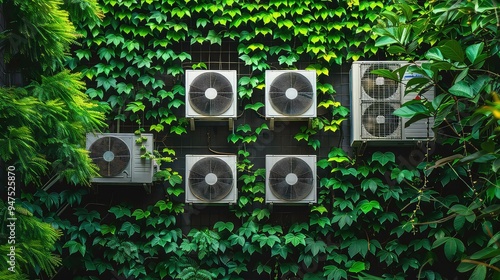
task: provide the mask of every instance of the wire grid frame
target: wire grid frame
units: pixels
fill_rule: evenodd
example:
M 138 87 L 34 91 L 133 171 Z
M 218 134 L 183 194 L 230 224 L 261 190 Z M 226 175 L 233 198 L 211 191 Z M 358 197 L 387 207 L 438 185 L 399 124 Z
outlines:
M 386 101 L 370 102 L 363 102 L 361 105 L 362 116 L 361 114 L 361 139 L 402 139 L 402 129 L 403 125 L 402 118 L 394 115 L 393 112 L 401 106 L 400 102 L 397 102 L 385 100 Z
M 191 60 L 182 64 L 183 69 L 192 69 L 193 65 L 201 63 L 205 64 L 206 68 L 198 68 L 204 70 L 236 70 L 238 75 L 238 76 L 245 75 L 250 75 L 252 72 L 251 66 L 245 65 L 244 62 L 239 59 L 239 54 L 237 48 L 237 42 L 233 40 L 223 40 L 220 45 L 216 44 L 210 44 L 206 43 L 200 44 L 182 44 L 179 51 L 183 51 L 189 53 L 191 57 Z
M 392 71 L 402 66 L 398 63 L 365 63 L 361 65 L 361 83 L 360 83 L 362 95 L 360 99 L 368 101 L 383 100 L 396 101 L 400 102 L 402 95 L 402 88 L 401 84 L 395 81 L 380 76 L 370 72 L 374 70 L 385 69 Z

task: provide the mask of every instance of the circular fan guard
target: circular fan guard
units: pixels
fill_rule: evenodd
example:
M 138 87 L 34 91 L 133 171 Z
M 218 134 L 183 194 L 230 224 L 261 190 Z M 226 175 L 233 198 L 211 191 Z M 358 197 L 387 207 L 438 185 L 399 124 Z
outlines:
M 289 72 L 278 75 L 272 82 L 269 89 L 269 99 L 272 106 L 275 110 L 281 114 L 290 116 L 303 114 L 312 106 L 315 93 L 310 81 L 302 74 L 292 72 Z
M 366 69 L 363 76 L 361 80 L 362 87 L 368 96 L 375 99 L 385 99 L 389 98 L 397 93 L 399 85 L 396 81 L 384 78 L 377 75 L 370 73 L 374 70 L 385 69 L 390 70 L 384 66 L 375 64 Z
M 191 106 L 197 113 L 204 115 L 214 116 L 223 114 L 225 112 L 230 108 L 233 101 L 234 95 L 232 84 L 224 75 L 214 72 L 207 72 L 199 75 L 192 81 L 189 87 L 189 98 Z
M 373 136 L 378 137 L 386 137 L 394 133 L 398 128 L 400 124 L 400 118 L 392 114 L 394 112 L 395 108 L 389 104 L 381 103 L 374 103 L 366 108 L 363 113 L 362 118 L 362 123 L 364 128 L 367 132 Z
M 231 191 L 233 187 L 233 183 L 234 179 L 232 170 L 226 162 L 218 158 L 212 157 L 207 157 L 196 162 L 191 168 L 188 181 L 189 187 L 194 196 L 201 200 L 210 202 L 219 201 L 226 197 Z
M 302 159 L 295 157 L 287 157 L 280 160 L 274 164 L 269 173 L 269 181 L 270 189 L 274 196 L 280 199 L 290 201 L 296 201 L 305 199 L 310 193 L 313 190 L 314 174 L 309 165 Z
M 120 175 L 128 166 L 130 161 L 130 150 L 124 141 L 116 137 L 103 137 L 98 139 L 90 145 L 89 149 L 90 153 L 90 157 L 94 163 L 99 167 L 99 174 L 103 177 L 112 177 Z

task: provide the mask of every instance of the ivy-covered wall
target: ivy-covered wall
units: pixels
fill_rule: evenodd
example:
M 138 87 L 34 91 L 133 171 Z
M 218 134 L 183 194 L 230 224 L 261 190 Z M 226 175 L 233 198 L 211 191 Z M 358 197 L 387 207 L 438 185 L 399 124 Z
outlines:
M 448 232 L 434 223 L 418 223 L 416 216 L 425 210 L 430 219 L 442 219 L 443 208 L 457 199 L 464 186 L 458 185 L 452 193 L 434 191 L 427 177 L 414 168 L 437 152 L 433 142 L 407 147 L 368 148 L 361 156 L 349 148 L 349 71 L 351 61 L 361 59 L 383 60 L 388 59 L 383 49 L 376 48 L 373 30 L 381 13 L 392 5 L 392 1 L 303 1 L 297 0 L 247 1 L 101 0 L 104 19 L 100 24 L 80 25 L 81 44 L 74 47 L 68 67 L 85 75 L 89 97 L 109 105 L 109 132 L 155 133 L 156 160 L 161 164 L 158 180 L 149 193 L 141 187 L 102 185 L 94 188 L 57 186 L 52 190 L 37 190 L 26 207 L 60 228 L 65 234 L 58 249 L 64 256 L 62 268 L 57 277 L 79 279 L 411 279 L 421 278 L 432 279 L 452 278 L 456 272 L 446 265 L 457 259 L 464 250 L 462 241 L 452 238 L 434 242 Z M 227 122 L 197 122 L 193 132 L 184 116 L 185 96 L 184 74 L 187 69 L 238 70 L 238 117 L 232 130 L 228 129 Z M 264 72 L 271 69 L 314 69 L 317 75 L 318 115 L 308 127 L 307 122 L 277 122 L 274 130 L 269 130 L 269 121 L 264 118 Z M 189 154 L 218 154 L 238 155 L 238 202 L 233 206 L 184 205 L 184 155 Z M 265 154 L 312 154 L 318 157 L 318 204 L 270 207 L 264 203 Z M 470 233 L 470 240 L 487 240 L 480 230 Z M 456 174 L 440 174 L 443 186 Z M 429 203 L 434 196 L 442 196 L 441 204 Z M 445 255 L 435 248 L 446 243 Z

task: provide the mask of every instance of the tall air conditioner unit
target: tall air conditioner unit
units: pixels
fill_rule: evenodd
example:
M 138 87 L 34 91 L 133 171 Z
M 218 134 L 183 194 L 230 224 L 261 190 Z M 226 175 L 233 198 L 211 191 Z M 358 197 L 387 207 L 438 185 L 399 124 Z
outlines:
M 186 155 L 186 195 L 185 202 L 190 204 L 193 203 L 220 204 L 229 204 L 236 203 L 238 194 L 237 185 L 237 172 L 236 166 L 237 160 L 236 155 Z
M 316 169 L 316 155 L 266 155 L 266 192 L 265 199 L 266 203 L 297 204 L 304 203 L 309 204 L 317 202 Z
M 375 75 L 371 71 L 379 69 L 395 70 L 403 66 L 408 64 L 408 62 L 402 61 L 357 61 L 352 64 L 351 73 L 351 145 L 355 147 L 370 145 L 404 145 L 413 144 L 420 141 L 433 139 L 434 135 L 432 129 L 433 123 L 433 119 L 423 119 L 413 123 L 409 126 L 405 127 L 406 120 L 392 114 L 406 102 L 416 98 L 416 94 L 410 94 L 405 96 L 405 85 L 411 79 L 419 75 L 406 72 L 401 83 Z M 431 101 L 434 97 L 435 91 L 433 87 L 422 96 Z
M 265 73 L 265 117 L 270 120 L 270 129 L 273 129 L 275 120 L 291 121 L 300 120 L 310 120 L 317 116 L 316 77 L 316 70 L 267 70 Z
M 154 160 L 148 159 L 143 155 L 148 152 L 152 154 L 154 147 L 153 138 L 153 134 L 142 134 L 138 136 L 132 133 L 108 133 L 94 134 L 90 133 L 86 135 L 86 148 L 89 152 L 89 156 L 98 167 L 100 176 L 92 179 L 92 183 L 107 184 L 149 184 L 153 182 L 153 177 L 156 166 Z
M 211 121 L 228 120 L 231 130 L 234 122 L 237 116 L 237 72 L 234 70 L 186 70 L 186 109 L 185 114 L 191 123 L 191 130 L 195 130 L 195 120 L 206 120 Z

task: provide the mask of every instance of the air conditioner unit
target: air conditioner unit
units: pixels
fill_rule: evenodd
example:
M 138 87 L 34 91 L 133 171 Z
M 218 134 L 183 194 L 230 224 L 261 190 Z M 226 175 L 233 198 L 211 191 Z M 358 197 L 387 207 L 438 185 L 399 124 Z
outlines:
M 275 120 L 284 120 L 288 121 L 309 119 L 309 120 L 317 116 L 316 94 L 316 70 L 267 70 L 265 73 L 265 114 L 266 118 L 271 120 L 271 130 Z
M 405 95 L 405 84 L 411 79 L 419 75 L 406 72 L 401 83 L 372 74 L 371 71 L 379 69 L 395 70 L 408 64 L 408 62 L 402 61 L 357 61 L 352 64 L 351 73 L 351 145 L 355 147 L 370 145 L 398 145 L 413 144 L 418 141 L 433 139 L 434 135 L 432 130 L 433 120 L 429 119 L 423 119 L 413 123 L 409 127 L 404 127 L 407 120 L 394 115 L 393 112 L 406 102 L 414 99 L 416 95 Z M 422 95 L 429 100 L 434 99 L 434 87 Z
M 92 160 L 99 168 L 99 174 L 101 177 L 92 178 L 92 183 L 111 184 L 148 184 L 153 182 L 153 178 L 155 166 L 154 161 L 143 156 L 146 152 L 152 153 L 154 146 L 152 134 L 142 134 L 138 136 L 132 133 L 110 133 L 94 134 L 90 133 L 86 135 L 86 148 L 89 152 L 89 155 Z
M 191 129 L 194 130 L 194 119 L 205 120 L 229 120 L 230 125 L 230 129 L 232 129 L 233 120 L 237 118 L 237 72 L 234 70 L 186 70 L 186 118 L 190 119 L 191 123 Z
M 186 155 L 186 196 L 185 203 L 230 204 L 237 202 L 237 179 L 236 166 L 237 160 L 236 155 Z
M 280 203 L 284 204 L 311 203 L 317 203 L 316 173 L 316 155 L 266 155 L 266 203 Z

